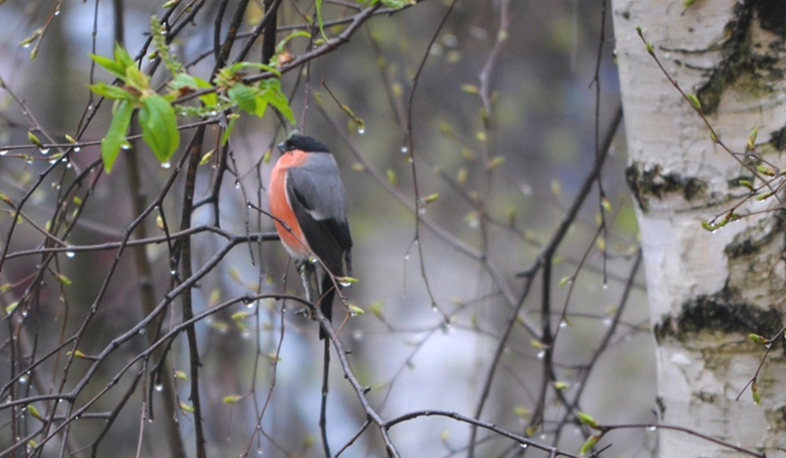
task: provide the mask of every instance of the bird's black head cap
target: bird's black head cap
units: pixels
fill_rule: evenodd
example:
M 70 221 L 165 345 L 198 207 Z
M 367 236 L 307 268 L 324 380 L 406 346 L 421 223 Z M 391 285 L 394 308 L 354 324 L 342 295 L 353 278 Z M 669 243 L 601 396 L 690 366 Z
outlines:
M 279 149 L 282 153 L 287 151 L 298 150 L 306 152 L 321 152 L 328 153 L 329 151 L 326 146 L 314 138 L 294 133 L 284 142 L 278 145 Z

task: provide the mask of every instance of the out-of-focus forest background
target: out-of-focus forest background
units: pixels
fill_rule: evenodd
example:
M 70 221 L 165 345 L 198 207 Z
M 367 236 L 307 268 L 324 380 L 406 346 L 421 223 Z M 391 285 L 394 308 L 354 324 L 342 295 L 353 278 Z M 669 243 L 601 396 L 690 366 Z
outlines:
M 480 420 L 576 454 L 589 433 L 575 421 L 575 410 L 587 411 L 609 423 L 650 422 L 655 404 L 654 367 L 640 270 L 634 270 L 638 253 L 636 222 L 624 177 L 625 159 L 622 128 L 617 129 L 600 173 L 608 206 L 601 219 L 602 199 L 595 183 L 549 263 L 550 277 L 545 288 L 539 255 L 552 240 L 595 165 L 620 105 L 610 17 L 602 1 L 458 1 L 437 34 L 450 2 L 430 0 L 369 19 L 341 46 L 280 78 L 301 130 L 328 145 L 339 163 L 348 198 L 356 284 L 344 291 L 349 303 L 366 311 L 350 318 L 337 302 L 333 323 L 371 406 L 384 419 L 428 409 L 457 413 Z M 16 456 L 168 456 L 163 403 L 171 402 L 188 456 L 194 456 L 195 419 L 190 394 L 193 381 L 185 335 L 175 338 L 167 358 L 171 373 L 148 376 L 158 361 L 155 354 L 122 369 L 150 346 L 146 332 L 129 339 L 95 364 L 95 357 L 144 319 L 142 291 L 151 286 L 156 305 L 184 278 L 170 263 L 171 243 L 127 246 L 113 271 L 118 244 L 100 250 L 97 245 L 120 242 L 139 213 L 132 204 L 136 194 L 145 208 L 161 196 L 161 205 L 141 222 L 149 238 L 179 229 L 186 171 L 176 166 L 194 129 L 183 129 L 180 149 L 164 168 L 141 142 L 122 152 L 110 175 L 100 171 L 100 145 L 12 148 L 28 144 L 30 130 L 45 144 L 67 144 L 66 134 L 83 143 L 102 139 L 110 125 L 112 104 L 89 92 L 87 84 L 112 81 L 107 72 L 91 63 L 90 53 L 111 57 L 118 23 L 122 22 L 126 49 L 135 57 L 148 39 L 151 15 L 162 16 L 161 2 L 118 0 L 114 2 L 5 2 L 0 8 L 0 190 L 8 198 L 0 207 L 0 236 L 3 321 L 0 331 L 0 403 L 14 405 L 0 410 L 0 451 Z M 197 322 L 202 419 L 208 456 L 324 456 L 319 425 L 323 356 L 315 322 L 295 314 L 303 304 L 268 299 L 231 305 Z M 194 202 L 216 194 L 220 204 L 196 206 L 192 226 L 217 225 L 229 234 L 272 233 L 274 224 L 265 214 L 269 174 L 278 152 L 264 163 L 264 154 L 287 134 L 270 109 L 263 119 L 243 114 L 228 139 L 226 170 L 220 162 L 223 117 L 208 125 L 201 155 L 217 150 L 197 171 Z M 239 243 L 195 285 L 192 304 L 197 314 L 242 295 L 286 293 L 303 296 L 299 278 L 280 243 Z M 367 417 L 334 355 L 327 406 L 327 436 L 333 451 L 347 457 L 384 456 L 386 448 L 373 424 L 351 444 Z M 390 427 L 390 437 L 403 457 L 467 456 L 471 425 L 451 418 L 419 416 Z M 172 50 L 190 73 L 207 79 L 213 66 L 215 21 L 226 6 L 219 38 L 223 40 L 237 2 L 207 1 L 172 41 Z M 607 456 L 644 456 L 654 440 L 646 431 L 616 432 Z M 525 452 L 517 443 L 487 430 L 478 431 L 474 454 L 485 457 L 512 456 Z M 228 244 L 223 235 L 205 230 L 192 236 L 192 259 L 195 272 Z M 279 11 L 277 26 L 300 25 L 315 12 L 313 2 L 284 0 Z M 97 400 L 78 418 L 50 398 L 15 406 L 16 399 L 71 391 L 79 387 L 72 409 Z M 324 1 L 324 22 L 355 15 L 365 4 Z M 263 16 L 262 1 L 251 1 L 242 18 L 240 44 Z M 64 219 L 46 247 L 59 248 L 38 277 L 47 254 L 40 251 L 57 209 Z M 540 342 L 544 301 L 550 304 L 549 330 L 558 337 L 544 349 Z M 178 296 L 162 321 L 163 334 L 182 322 Z M 283 48 L 295 56 L 308 52 L 309 39 L 296 36 Z M 150 283 L 143 282 L 134 259 L 140 252 L 152 268 Z M 492 370 L 510 316 L 520 299 L 523 304 Z M 259 40 L 244 60 L 260 62 Z M 169 73 L 159 69 L 151 81 L 163 86 Z M 364 121 L 361 128 L 339 104 Z M 326 26 L 329 38 L 345 29 Z M 11 229 L 17 208 L 25 215 Z M 46 33 L 23 45 L 41 27 Z M 547 452 L 527 450 L 529 456 L 548 456 Z M 94 366 L 88 385 L 78 385 Z M 411 138 L 404 130 L 411 112 Z M 174 389 L 175 399 L 156 390 Z M 544 357 L 550 360 L 544 387 Z M 198 120 L 180 117 L 181 126 Z

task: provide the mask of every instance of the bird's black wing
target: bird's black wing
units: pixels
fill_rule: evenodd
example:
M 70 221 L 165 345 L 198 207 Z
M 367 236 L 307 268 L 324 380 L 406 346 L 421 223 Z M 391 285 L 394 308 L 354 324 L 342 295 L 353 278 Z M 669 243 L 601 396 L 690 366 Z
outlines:
M 346 257 L 349 268 L 350 263 L 349 259 L 352 243 L 346 212 L 346 206 L 343 187 L 334 158 L 328 153 L 309 154 L 309 159 L 303 165 L 289 169 L 287 179 L 287 191 L 290 203 L 308 244 L 314 253 L 333 275 L 340 276 L 344 274 L 343 264 Z

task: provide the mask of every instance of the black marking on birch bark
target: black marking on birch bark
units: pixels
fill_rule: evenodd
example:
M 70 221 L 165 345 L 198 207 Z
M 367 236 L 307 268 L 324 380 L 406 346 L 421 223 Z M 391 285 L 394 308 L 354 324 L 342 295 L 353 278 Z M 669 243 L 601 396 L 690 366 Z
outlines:
M 782 0 L 746 0 L 735 5 L 732 18 L 724 28 L 724 40 L 722 44 L 722 59 L 711 72 L 707 82 L 700 86 L 696 92 L 705 114 L 713 114 L 717 109 L 725 90 L 732 88 L 737 97 L 746 94 L 753 98 L 760 98 L 773 92 L 773 82 L 784 79 L 784 72 L 780 65 L 783 52 L 783 40 L 778 40 L 766 47 L 754 42 L 753 36 L 755 29 L 762 28 L 783 37 L 786 29 L 785 19 L 781 17 L 775 18 L 777 11 L 783 17 Z
M 706 197 L 707 183 L 695 177 L 685 177 L 676 173 L 663 174 L 659 164 L 647 169 L 638 162 L 634 162 L 625 169 L 626 182 L 643 212 L 647 212 L 649 208 L 649 198 L 654 197 L 661 199 L 667 194 L 678 192 L 682 193 L 684 200 L 689 201 Z
M 739 334 L 743 336 L 754 333 L 767 337 L 775 335 L 782 326 L 783 321 L 780 313 L 774 309 L 762 309 L 743 302 L 736 302 L 731 298 L 737 294 L 725 287 L 720 293 L 713 295 L 702 295 L 691 299 L 683 303 L 681 311 L 677 317 L 666 316 L 652 328 L 658 344 L 667 338 L 673 338 L 683 343 L 693 341 L 694 335 L 703 331 L 716 332 L 724 334 Z
M 730 261 L 739 258 L 759 253 L 763 248 L 775 242 L 781 242 L 783 247 L 784 230 L 786 229 L 786 212 L 781 211 L 774 211 L 772 218 L 762 221 L 762 224 L 766 224 L 766 227 L 751 227 L 741 233 L 736 235 L 733 242 L 726 246 L 724 252 Z

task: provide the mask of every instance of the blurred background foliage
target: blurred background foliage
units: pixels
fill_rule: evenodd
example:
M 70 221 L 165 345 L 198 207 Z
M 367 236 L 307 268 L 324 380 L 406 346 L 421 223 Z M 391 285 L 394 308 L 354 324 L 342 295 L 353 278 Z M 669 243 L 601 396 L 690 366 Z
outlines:
M 456 248 L 465 243 L 492 263 L 516 298 L 525 280 L 516 274 L 528 270 L 555 230 L 595 162 L 596 128 L 603 138 L 619 100 L 610 17 L 606 19 L 601 52 L 603 1 L 556 0 L 509 3 L 509 26 L 490 73 L 490 107 L 484 108 L 479 77 L 492 53 L 500 25 L 500 1 L 458 1 L 430 49 L 412 104 L 412 151 L 403 126 L 414 77 L 449 3 L 429 0 L 395 13 L 372 18 L 343 46 L 310 63 L 308 73 L 289 72 L 281 80 L 302 130 L 328 144 L 340 165 L 348 195 L 357 284 L 345 291 L 350 303 L 367 311 L 342 323 L 343 311 L 334 319 L 360 381 L 372 388 L 367 397 L 385 419 L 419 409 L 440 409 L 473 415 L 511 305 L 481 263 Z M 297 315 L 298 303 L 286 304 L 280 360 L 272 365 L 280 337 L 282 303 L 271 300 L 233 306 L 198 323 L 204 417 L 209 456 L 237 456 L 249 447 L 260 456 L 322 456 L 318 428 L 322 359 L 315 323 Z M 74 135 L 98 101 L 85 85 L 110 77 L 92 64 L 88 54 L 111 55 L 117 18 L 112 2 L 35 1 L 0 4 L 0 75 L 7 90 L 0 89 L 0 145 L 24 145 L 31 128 L 47 143 L 65 143 L 65 134 Z M 604 239 L 596 242 L 600 205 L 596 186 L 557 252 L 551 291 L 555 329 L 570 289 L 559 280 L 574 275 L 588 250 L 568 303 L 568 316 L 556 342 L 554 372 L 570 394 L 610 325 L 638 249 L 636 223 L 624 179 L 624 137 L 618 131 L 601 179 L 611 205 Z M 117 250 L 60 253 L 34 300 L 0 327 L 0 386 L 32 361 L 11 353 L 11 338 L 28 339 L 23 348 L 37 361 L 79 329 L 106 276 Z M 586 384 L 579 407 L 607 423 L 654 421 L 654 371 L 643 288 L 638 276 L 619 325 Z M 243 115 L 229 141 L 232 165 L 220 189 L 220 227 L 232 233 L 273 231 L 271 220 L 248 205 L 266 208 L 266 188 L 272 163 L 261 161 L 267 149 L 287 135 L 274 115 L 260 119 Z M 175 170 L 159 165 L 143 144 L 121 155 L 111 175 L 94 172 L 76 193 L 86 202 L 76 225 L 63 241 L 76 246 L 119 241 L 134 218 L 127 157 L 138 154 L 143 198 L 149 204 Z M 236 246 L 194 289 L 197 313 L 233 296 L 258 291 L 303 294 L 295 270 L 278 242 Z M 142 249 L 154 268 L 152 284 L 157 302 L 173 286 L 166 243 L 126 250 L 78 350 L 93 355 L 142 319 L 139 279 L 131 254 Z M 50 156 L 38 148 L 0 150 L 0 190 L 17 204 L 41 177 L 42 181 L 22 211 L 43 229 L 63 189 L 100 156 L 100 146 L 86 146 L 50 171 Z M 530 422 L 541 381 L 540 351 L 522 325 L 514 327 L 481 419 L 523 435 Z M 469 426 L 446 418 L 419 418 L 394 427 L 390 433 L 404 457 L 466 455 Z M 214 22 L 220 2 L 210 0 L 171 45 L 190 73 L 207 79 L 212 65 Z M 333 364 L 327 428 L 334 452 L 356 432 L 366 418 L 339 367 Z M 136 456 L 144 388 L 138 387 L 98 447 L 99 456 Z M 64 377 L 65 346 L 59 359 L 50 358 L 16 383 L 17 397 L 71 389 L 89 365 L 78 359 Z M 134 56 L 147 38 L 150 15 L 161 15 L 161 1 L 120 0 L 127 50 Z M 9 287 L 0 298 L 4 309 L 25 295 L 42 258 L 34 255 L 8 258 L 0 271 L 0 283 Z M 13 212 L 6 204 L 0 214 L 0 247 L 11 253 L 39 248 L 44 237 L 26 221 L 8 238 Z M 128 361 L 148 346 L 142 335 L 107 358 L 80 398 L 91 399 Z M 67 455 L 84 456 L 103 426 L 84 418 L 71 424 Z M 642 456 L 653 440 L 644 431 L 615 434 L 609 456 Z M 143 430 L 141 456 L 162 456 L 164 435 L 160 415 Z M 193 237 L 195 267 L 203 266 L 225 242 L 217 235 L 201 233 Z M 513 456 L 518 452 L 509 440 L 480 432 L 478 456 Z M 184 182 L 180 174 L 161 206 L 171 228 L 178 227 Z M 342 456 L 384 456 L 377 432 L 363 434 Z M 110 103 L 103 103 L 79 140 L 100 140 L 109 126 Z M 532 437 L 551 443 L 555 438 L 554 421 L 564 413 L 551 394 L 542 426 Z M 312 1 L 283 1 L 278 25 L 303 24 L 297 12 L 313 13 Z M 11 428 L 11 409 L 0 410 L 0 450 L 7 450 L 25 432 Z M 539 324 L 542 291 L 538 281 L 527 298 L 519 320 Z M 209 163 L 199 167 L 195 201 L 205 198 L 216 180 L 216 168 Z M 127 375 L 91 409 L 96 412 L 112 410 L 131 382 Z M 325 21 L 353 15 L 355 2 L 324 2 Z M 585 439 L 579 426 L 570 426 L 557 445 L 575 453 Z M 188 351 L 183 337 L 172 347 L 172 369 L 188 372 Z M 193 447 L 193 417 L 179 408 L 179 427 L 189 450 Z M 250 30 L 263 16 L 261 1 L 251 1 L 240 33 Z M 212 206 L 202 206 L 194 213 L 193 225 L 215 223 Z M 443 236 L 424 227 L 417 247 L 415 210 Z M 208 127 L 205 151 L 217 145 L 221 130 L 216 124 Z M 294 38 L 285 48 L 294 55 L 305 53 L 308 39 Z M 44 23 L 49 25 L 39 44 L 19 45 Z M 259 432 L 254 428 L 275 375 L 275 386 Z M 327 89 L 365 123 L 362 130 L 338 105 Z M 149 235 L 162 235 L 153 215 L 143 222 Z M 180 400 L 188 401 L 189 383 L 175 379 Z M 45 456 L 56 456 L 59 439 L 38 450 Z M 164 320 L 165 329 L 179 322 L 175 312 Z M 259 61 L 259 42 L 246 60 Z M 58 283 L 53 271 L 66 276 L 71 284 Z M 245 396 L 233 404 L 224 402 L 226 396 Z M 166 75 L 159 71 L 153 81 L 163 85 Z M 434 310 L 426 285 L 430 287 L 439 310 Z M 411 161 L 417 169 L 417 197 Z

